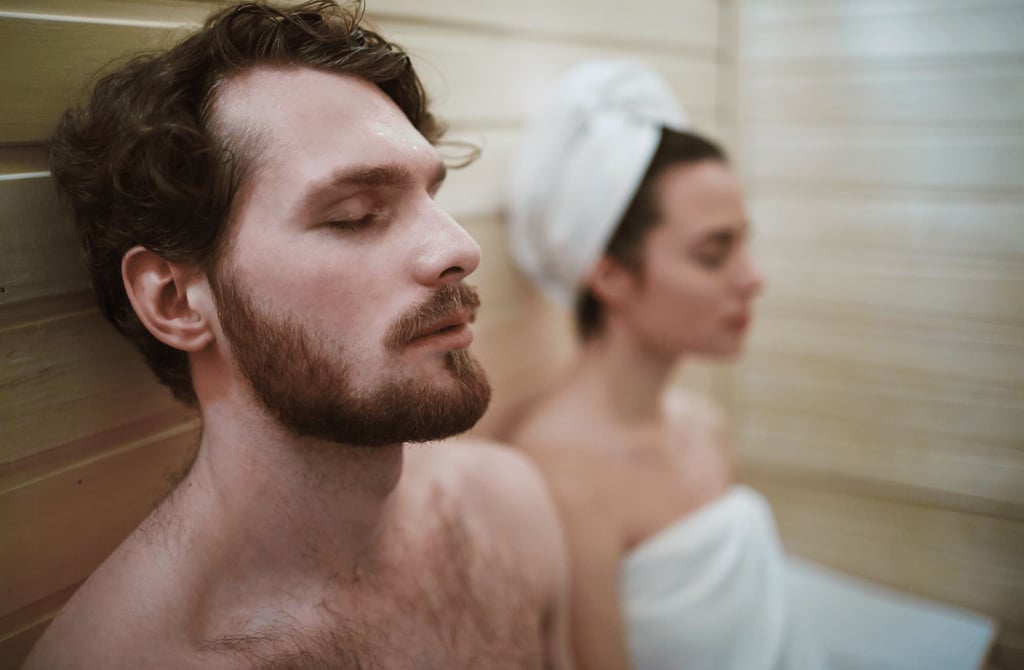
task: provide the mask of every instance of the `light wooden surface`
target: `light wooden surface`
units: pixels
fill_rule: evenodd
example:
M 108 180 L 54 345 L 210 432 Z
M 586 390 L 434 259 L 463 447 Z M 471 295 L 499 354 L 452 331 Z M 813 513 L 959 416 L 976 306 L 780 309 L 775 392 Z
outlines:
M 1017 1 L 902 0 L 895 2 L 744 0 L 738 4 L 734 103 L 741 166 L 750 196 L 757 254 L 768 280 L 747 357 L 734 369 L 728 386 L 742 473 L 771 498 L 787 548 L 833 567 L 917 594 L 977 610 L 996 618 L 1002 630 L 992 662 L 997 667 L 1024 667 L 1020 641 L 1024 626 L 1024 181 L 1024 41 L 1024 3 Z
M 197 439 L 196 417 L 176 404 L 94 308 L 71 228 L 61 215 L 46 173 L 45 142 L 61 110 L 85 92 L 98 69 L 123 61 L 127 52 L 163 46 L 189 31 L 217 3 L 188 0 L 81 0 L 0 0 L 0 189 L 0 406 L 0 650 L 0 667 L 15 666 L 76 587 L 146 513 L 185 464 Z M 480 241 L 485 259 L 473 278 L 486 304 L 479 317 L 475 350 L 494 385 L 494 401 L 475 431 L 483 435 L 499 435 L 533 394 L 549 381 L 570 354 L 573 342 L 567 316 L 547 304 L 514 269 L 506 251 L 500 213 L 506 166 L 539 95 L 570 65 L 588 58 L 636 56 L 650 60 L 665 75 L 696 121 L 714 133 L 720 133 L 719 0 L 644 0 L 628 7 L 611 0 L 527 0 L 517 5 L 454 0 L 426 4 L 404 0 L 370 0 L 367 14 L 384 33 L 408 49 L 452 138 L 481 146 L 482 157 L 468 169 L 453 171 L 438 199 Z

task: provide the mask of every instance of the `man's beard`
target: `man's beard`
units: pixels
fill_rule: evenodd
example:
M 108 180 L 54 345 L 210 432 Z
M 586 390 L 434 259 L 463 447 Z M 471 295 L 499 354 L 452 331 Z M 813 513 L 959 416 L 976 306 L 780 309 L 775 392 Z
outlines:
M 228 269 L 223 270 L 213 287 L 223 329 L 239 366 L 262 405 L 288 430 L 298 437 L 311 437 L 349 445 L 372 446 L 439 439 L 466 431 L 476 424 L 489 404 L 491 389 L 481 365 L 464 349 L 443 352 L 449 379 L 432 383 L 401 374 L 402 370 L 382 371 L 384 378 L 371 388 L 359 391 L 352 386 L 352 371 L 360 362 L 347 358 L 342 347 L 331 343 L 323 334 L 312 332 L 293 320 L 259 308 Z M 463 307 L 475 310 L 480 302 L 474 289 L 461 284 L 441 287 L 430 299 L 399 319 L 383 338 L 386 352 L 397 353 L 417 334 L 432 323 Z

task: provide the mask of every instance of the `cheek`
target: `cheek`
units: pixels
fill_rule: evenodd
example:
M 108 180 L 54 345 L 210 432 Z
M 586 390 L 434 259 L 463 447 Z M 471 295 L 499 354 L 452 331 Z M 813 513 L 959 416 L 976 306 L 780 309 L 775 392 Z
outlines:
M 676 270 L 671 276 L 662 275 L 661 281 L 649 283 L 644 299 L 636 305 L 642 310 L 644 327 L 648 337 L 662 342 L 666 347 L 677 348 L 698 345 L 702 337 L 717 328 L 723 303 L 715 284 L 693 269 Z
M 691 318 L 717 311 L 721 303 L 721 298 L 717 284 L 706 272 L 686 264 L 677 264 L 677 266 L 663 272 L 656 278 L 652 277 L 650 288 L 657 301 L 666 312 L 687 315 Z

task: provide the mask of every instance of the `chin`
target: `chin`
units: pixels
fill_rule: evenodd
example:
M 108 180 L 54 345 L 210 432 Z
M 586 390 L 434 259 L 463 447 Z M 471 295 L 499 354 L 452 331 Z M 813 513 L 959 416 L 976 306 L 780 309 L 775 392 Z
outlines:
M 745 352 L 746 344 L 744 339 L 739 339 L 734 341 L 720 342 L 716 342 L 692 352 L 701 356 L 725 363 L 731 362 L 738 358 Z

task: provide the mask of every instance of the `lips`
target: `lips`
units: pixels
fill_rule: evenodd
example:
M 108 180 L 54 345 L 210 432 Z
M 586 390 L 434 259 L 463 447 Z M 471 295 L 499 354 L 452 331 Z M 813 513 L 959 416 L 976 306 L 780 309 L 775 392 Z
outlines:
M 409 342 L 410 345 L 434 343 L 445 348 L 461 348 L 468 347 L 473 338 L 472 332 L 468 325 L 475 320 L 475 310 L 462 309 L 448 315 L 441 319 L 434 322 L 417 332 Z
M 731 329 L 738 331 L 745 331 L 748 327 L 751 320 L 751 316 L 749 312 L 744 312 L 728 319 L 727 323 Z
M 413 341 L 427 337 L 438 335 L 465 325 L 471 322 L 472 318 L 469 310 L 463 309 L 452 313 L 426 326 L 415 333 L 411 339 Z

